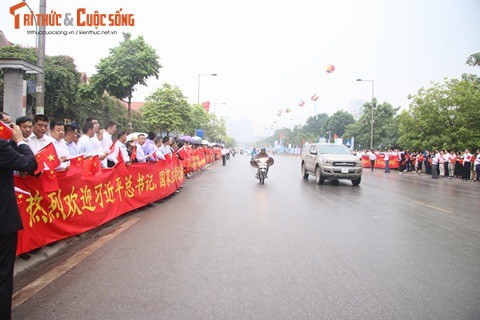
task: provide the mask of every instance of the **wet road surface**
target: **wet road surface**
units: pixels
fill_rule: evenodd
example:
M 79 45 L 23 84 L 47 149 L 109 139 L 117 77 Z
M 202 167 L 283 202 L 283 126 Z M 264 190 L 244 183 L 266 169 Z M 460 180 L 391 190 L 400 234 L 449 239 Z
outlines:
M 480 184 L 454 180 L 433 180 L 424 175 L 372 172 L 365 170 L 361 185 L 354 188 L 348 180 L 317 186 L 312 176 L 307 181 L 301 178 L 299 158 L 277 156 L 264 186 L 257 183 L 247 157 L 236 156 L 222 166 L 220 161 L 185 183 L 184 189 L 178 194 L 155 205 L 124 216 L 92 238 L 16 278 L 16 290 L 63 264 L 74 254 L 96 243 L 122 223 L 135 219 L 125 230 L 98 247 L 56 279 L 49 281 L 44 289 L 28 298 L 14 309 L 14 319 L 327 319 L 480 319 Z

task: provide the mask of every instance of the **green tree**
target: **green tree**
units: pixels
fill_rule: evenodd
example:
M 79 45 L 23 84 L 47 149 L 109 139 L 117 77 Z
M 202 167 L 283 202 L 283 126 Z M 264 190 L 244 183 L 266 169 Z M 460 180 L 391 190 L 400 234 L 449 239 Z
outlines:
M 105 124 L 108 121 L 113 121 L 118 124 L 118 130 L 126 131 L 128 127 L 127 110 L 123 104 L 117 99 L 106 94 L 99 96 L 92 93 L 89 85 L 83 83 L 79 85 L 77 97 L 79 106 L 78 117 L 76 118 L 78 125 L 82 125 L 86 118 L 91 117 L 97 118 L 101 124 Z M 132 112 L 132 122 L 136 131 L 144 131 L 145 127 L 138 112 Z
M 147 125 L 158 132 L 166 132 L 167 136 L 172 131 L 184 132 L 189 129 L 187 124 L 192 123 L 191 117 L 192 113 L 191 108 L 186 99 L 182 91 L 176 86 L 172 86 L 165 82 L 162 87 L 157 89 L 151 95 L 146 98 L 146 102 L 143 108 L 140 110 L 142 117 Z
M 78 119 L 80 115 L 81 111 L 78 104 L 77 94 L 80 81 L 80 75 L 74 63 L 74 59 L 68 56 L 47 56 L 45 63 L 45 114 L 50 118 L 62 122 L 66 119 Z
M 212 116 L 206 112 L 202 106 L 198 104 L 193 104 L 190 109 L 190 116 L 188 117 L 189 121 L 185 124 L 185 129 L 184 133 L 193 136 L 196 129 L 203 129 L 208 127 L 212 117 Z
M 100 95 L 105 91 L 128 104 L 128 112 L 127 116 L 129 123 L 131 120 L 131 102 L 133 94 L 136 85 L 146 85 L 146 81 L 149 77 L 155 76 L 158 80 L 159 70 L 162 66 L 158 62 L 159 57 L 156 53 L 155 49 L 145 42 L 142 36 L 132 39 L 131 33 L 123 33 L 124 38 L 119 46 L 110 49 L 110 55 L 105 58 L 101 59 L 100 63 L 96 66 L 97 70 L 97 74 L 93 75 L 91 79 L 91 84 Z
M 393 108 L 390 103 L 385 102 L 382 104 L 375 104 L 375 107 L 373 111 L 374 121 L 373 148 L 376 149 L 385 149 L 397 146 L 398 128 L 396 114 L 400 108 Z M 371 103 L 365 103 L 362 108 L 362 113 L 359 119 L 355 122 L 348 125 L 344 134 L 343 137 L 347 138 L 351 137 L 355 137 L 355 143 L 363 149 L 370 148 L 371 132 L 372 107 Z
M 480 52 L 470 55 L 467 59 L 466 64 L 472 66 L 480 66 Z
M 328 114 L 324 113 L 309 117 L 306 122 L 302 129 L 304 134 L 305 141 L 318 141 L 318 138 L 325 136 L 328 130 L 327 126 L 329 118 Z
M 348 125 L 349 125 L 355 122 L 353 115 L 345 111 L 341 110 L 335 113 L 328 119 L 327 126 L 328 132 L 329 130 L 332 134 L 332 138 L 334 133 L 335 134 L 339 137 L 343 136 Z
M 480 82 L 470 79 L 445 79 L 444 83 L 435 83 L 429 88 L 421 88 L 415 96 L 408 97 L 412 100 L 408 112 L 403 112 L 399 118 L 399 135 L 398 144 L 404 148 L 430 149 L 434 148 L 460 150 L 467 148 L 472 149 L 477 148 L 480 144 Z
M 73 58 L 66 56 L 46 56 L 45 65 L 45 114 L 49 117 L 61 121 L 65 119 L 75 119 L 79 113 L 79 108 L 76 97 L 80 80 Z M 0 57 L 18 58 L 26 60 L 35 64 L 37 60 L 36 52 L 34 48 L 27 48 L 16 45 L 0 48 Z M 3 70 L 0 74 L 2 83 L 1 87 L 2 103 L 3 106 Z M 25 80 L 35 80 L 35 75 L 26 75 Z
M 226 129 L 226 124 L 224 119 L 222 118 L 218 118 L 216 115 L 212 114 L 214 115 L 210 115 L 210 120 L 208 124 L 204 127 L 205 130 L 204 135 L 208 138 L 213 142 L 226 142 L 227 138 Z

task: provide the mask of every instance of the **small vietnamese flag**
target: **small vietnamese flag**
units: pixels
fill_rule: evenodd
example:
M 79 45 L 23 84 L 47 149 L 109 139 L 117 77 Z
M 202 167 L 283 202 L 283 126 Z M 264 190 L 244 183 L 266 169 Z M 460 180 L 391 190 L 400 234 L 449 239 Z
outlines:
M 38 165 L 37 170 L 33 174 L 37 174 L 45 169 L 46 165 L 49 169 L 54 169 L 60 165 L 60 160 L 59 160 L 54 146 L 52 142 L 50 142 L 50 143 L 38 151 L 35 157 L 36 160 Z
M 13 135 L 13 129 L 8 125 L 1 121 L 0 122 L 0 138 L 7 140 L 11 139 Z

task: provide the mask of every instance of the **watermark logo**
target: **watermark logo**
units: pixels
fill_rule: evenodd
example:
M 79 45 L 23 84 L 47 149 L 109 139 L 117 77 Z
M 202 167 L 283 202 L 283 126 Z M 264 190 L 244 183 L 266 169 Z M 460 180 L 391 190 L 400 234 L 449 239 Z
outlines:
M 10 8 L 10 14 L 14 16 L 14 27 L 15 29 L 19 29 L 20 27 L 20 16 L 19 14 L 15 14 L 17 10 L 22 8 L 26 6 L 27 5 L 25 2 L 21 2 L 11 7 Z
M 94 27 L 97 29 L 101 27 L 133 27 L 135 24 L 135 19 L 134 14 L 124 13 L 122 8 L 121 8 L 113 13 L 104 13 L 97 10 L 90 12 L 85 8 L 79 8 L 74 12 L 62 13 L 58 13 L 54 10 L 51 10 L 50 13 L 40 14 L 36 14 L 33 12 L 21 14 L 17 11 L 27 5 L 23 1 L 11 7 L 10 8 L 10 14 L 13 15 L 14 21 L 14 28 L 19 29 L 22 27 L 43 26 L 56 27 Z

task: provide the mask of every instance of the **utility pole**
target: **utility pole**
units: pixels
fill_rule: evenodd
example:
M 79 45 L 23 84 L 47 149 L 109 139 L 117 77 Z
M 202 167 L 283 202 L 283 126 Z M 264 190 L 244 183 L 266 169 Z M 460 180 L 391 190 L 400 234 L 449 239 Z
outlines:
M 41 19 L 38 26 L 39 34 L 37 35 L 38 39 L 37 57 L 38 59 L 37 63 L 43 71 L 37 74 L 36 81 L 36 89 L 35 110 L 35 114 L 45 114 L 44 105 L 44 94 L 45 72 L 45 41 L 46 37 L 45 35 L 46 23 Z M 40 16 L 44 17 L 46 13 L 46 0 L 40 0 Z

